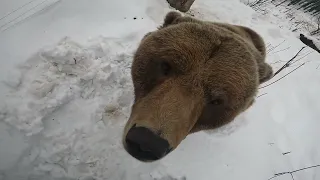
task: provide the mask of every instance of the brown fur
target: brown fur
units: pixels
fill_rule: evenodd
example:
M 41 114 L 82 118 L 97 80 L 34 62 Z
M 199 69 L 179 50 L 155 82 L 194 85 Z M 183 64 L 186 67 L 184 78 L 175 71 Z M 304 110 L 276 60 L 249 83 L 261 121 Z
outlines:
M 132 77 L 135 94 L 135 100 L 130 117 L 124 131 L 124 138 L 132 126 L 145 127 L 167 140 L 174 150 L 188 134 L 202 130 L 217 128 L 232 121 L 238 115 L 253 104 L 259 84 L 269 80 L 273 74 L 272 68 L 265 61 L 266 51 L 263 39 L 254 31 L 246 27 L 222 23 L 216 23 L 198 20 L 190 17 L 182 17 L 180 13 L 171 12 L 166 15 L 163 25 L 157 30 L 146 35 L 142 40 L 135 54 L 132 66 Z

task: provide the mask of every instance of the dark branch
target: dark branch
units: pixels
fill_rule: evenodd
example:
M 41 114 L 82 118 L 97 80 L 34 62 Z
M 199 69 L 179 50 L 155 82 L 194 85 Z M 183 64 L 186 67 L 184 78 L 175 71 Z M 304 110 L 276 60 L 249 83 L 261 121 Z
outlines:
M 263 94 L 257 96 L 257 98 L 261 97 L 265 95 L 267 95 L 267 93 L 263 93 Z
M 287 40 L 283 40 L 282 42 L 277 45 L 273 47 L 271 45 L 271 48 L 267 50 L 267 54 L 271 52 L 285 42 Z
M 302 64 L 296 68 L 285 75 L 277 80 L 271 83 L 260 88 L 258 89 L 261 89 L 269 86 L 279 81 L 284 78 L 290 74 L 295 71 L 302 66 L 306 64 L 307 63 L 304 63 Z
M 282 153 L 284 155 L 292 153 L 290 152 L 292 151 L 288 152 Z
M 282 49 L 277 51 L 272 53 L 272 54 L 279 53 L 279 52 L 284 51 L 290 49 L 290 47 L 286 47 L 288 48 Z
M 311 52 L 309 52 L 303 56 L 296 60 L 291 63 L 293 64 L 297 62 L 307 56 L 311 54 L 312 52 L 313 54 L 312 50 Z
M 293 173 L 298 172 L 304 170 L 312 168 L 320 167 L 320 165 L 316 165 L 308 167 L 307 167 L 296 170 L 290 172 Z
M 293 174 L 294 173 L 290 173 L 293 180 L 295 180 Z
M 285 175 L 286 174 L 290 174 L 293 180 L 294 180 L 293 173 L 294 173 L 308 169 L 319 167 L 320 167 L 320 163 L 319 165 L 316 165 L 312 166 L 299 169 L 292 171 L 288 172 L 290 171 L 286 172 L 284 172 L 273 174 L 275 175 L 267 180 L 269 180 L 273 179 L 279 176 Z
M 278 74 L 284 69 L 290 66 L 291 62 L 296 58 L 303 49 L 307 47 L 308 46 L 305 46 L 303 47 L 299 50 L 297 54 L 288 61 L 286 62 L 288 63 L 284 64 L 278 71 L 277 70 L 273 76 L 274 77 Z

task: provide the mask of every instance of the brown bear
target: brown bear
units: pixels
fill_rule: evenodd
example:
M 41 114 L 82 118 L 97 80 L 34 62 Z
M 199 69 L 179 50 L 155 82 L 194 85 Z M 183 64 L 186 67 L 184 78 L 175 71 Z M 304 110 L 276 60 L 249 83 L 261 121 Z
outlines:
M 217 23 L 198 20 L 190 17 L 183 17 L 179 12 L 169 12 L 165 17 L 163 25 L 156 30 L 145 35 L 135 53 L 131 72 L 134 88 L 135 99 L 130 117 L 124 129 L 123 138 L 123 145 L 127 152 L 140 161 L 147 162 L 161 159 L 178 146 L 187 135 L 199 131 L 217 128 L 228 123 L 252 105 L 256 96 L 259 85 L 273 77 L 272 67 L 265 63 L 266 50 L 263 39 L 254 31 L 246 27 L 222 23 Z

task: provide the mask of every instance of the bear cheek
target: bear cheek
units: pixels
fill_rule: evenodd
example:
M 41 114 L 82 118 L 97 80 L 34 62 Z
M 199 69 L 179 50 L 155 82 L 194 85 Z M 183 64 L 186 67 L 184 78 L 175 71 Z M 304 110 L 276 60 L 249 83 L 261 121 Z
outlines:
M 217 128 L 221 126 L 227 122 L 228 121 L 229 121 L 227 117 L 228 113 L 228 112 L 225 107 L 213 107 L 209 105 L 207 105 L 202 111 L 202 112 L 195 125 L 191 131 L 191 133 L 194 133 L 203 130 L 207 130 Z

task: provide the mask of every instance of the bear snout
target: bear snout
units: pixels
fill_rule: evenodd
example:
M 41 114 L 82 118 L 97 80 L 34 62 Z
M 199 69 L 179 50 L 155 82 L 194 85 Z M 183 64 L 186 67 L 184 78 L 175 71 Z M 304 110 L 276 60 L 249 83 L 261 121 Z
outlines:
M 149 162 L 158 160 L 162 158 L 168 154 L 172 149 L 169 144 L 168 141 L 159 136 L 147 128 L 145 127 L 136 127 L 136 125 L 134 125 L 134 126 L 130 128 L 125 138 L 125 143 L 124 145 L 127 152 L 132 156 L 138 160 L 145 162 Z

